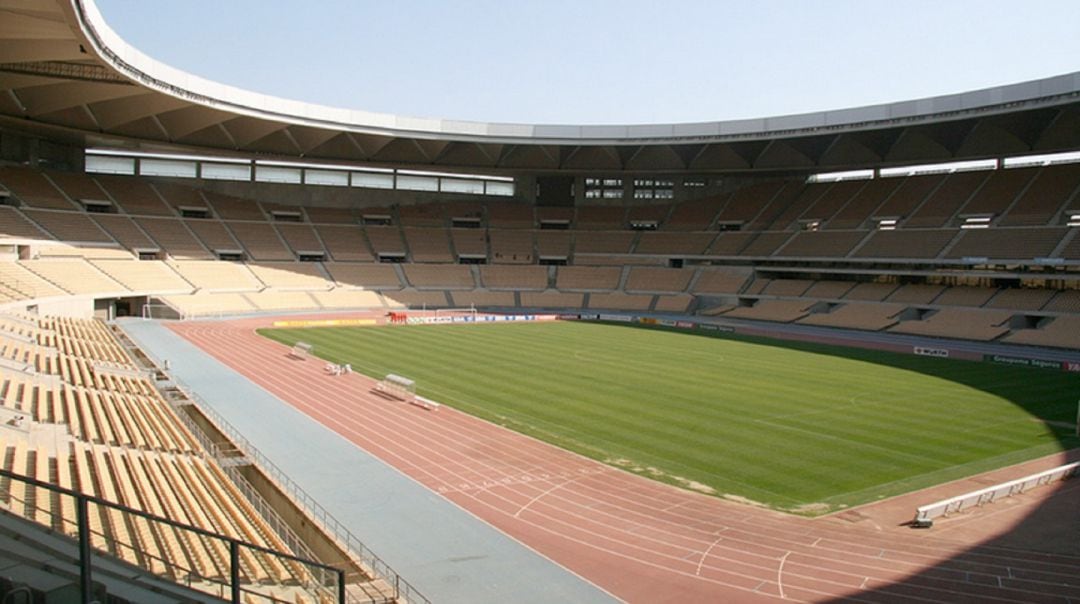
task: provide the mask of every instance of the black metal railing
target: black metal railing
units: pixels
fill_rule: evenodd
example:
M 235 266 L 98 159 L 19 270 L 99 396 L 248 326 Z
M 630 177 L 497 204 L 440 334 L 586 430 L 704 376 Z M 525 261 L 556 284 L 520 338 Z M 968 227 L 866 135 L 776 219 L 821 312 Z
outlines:
M 134 564 L 152 575 L 169 574 L 179 584 L 206 592 L 206 586 L 217 585 L 218 596 L 240 604 L 242 597 L 261 599 L 271 602 L 293 601 L 292 597 L 284 593 L 276 595 L 271 591 L 276 587 L 286 590 L 302 590 L 315 596 L 316 601 L 330 600 L 342 604 L 347 602 L 345 570 L 152 514 L 117 503 L 0 469 L 0 502 L 6 502 L 10 512 L 17 516 L 29 516 L 32 521 L 39 513 L 50 517 L 49 527 L 61 527 L 77 540 L 79 577 L 82 601 L 87 604 L 93 601 L 92 560 L 96 544 L 101 552 Z M 141 549 L 134 543 L 124 543 L 100 530 L 95 530 L 91 512 L 102 514 L 120 513 L 121 522 L 137 518 L 160 527 L 166 527 L 211 542 L 213 546 L 207 548 L 227 553 L 228 576 L 209 577 L 174 560 L 167 560 Z M 242 559 L 253 555 L 267 555 L 287 569 L 291 567 L 288 581 L 275 585 L 273 581 L 258 581 L 243 570 Z M 44 498 L 36 492 L 21 499 L 15 496 L 15 483 L 45 490 L 59 497 L 74 498 L 74 518 L 65 518 L 64 514 L 38 504 Z M 115 552 L 124 551 L 132 552 L 145 566 L 109 552 L 109 542 Z M 148 567 L 152 562 L 181 572 L 155 573 Z M 370 602 L 386 603 L 392 600 L 372 598 Z M 182 575 L 187 579 L 176 579 Z

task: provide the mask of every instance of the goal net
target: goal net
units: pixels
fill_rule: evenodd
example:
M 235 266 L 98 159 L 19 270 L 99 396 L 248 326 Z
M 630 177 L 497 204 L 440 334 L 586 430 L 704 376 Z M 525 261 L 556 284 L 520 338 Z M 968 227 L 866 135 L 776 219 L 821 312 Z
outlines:
M 478 313 L 475 307 L 470 307 L 468 308 L 444 308 L 435 310 L 435 317 L 471 317 L 474 321 Z
M 174 308 L 164 303 L 147 303 L 142 308 L 142 319 L 149 319 L 183 320 L 185 317 L 178 311 Z

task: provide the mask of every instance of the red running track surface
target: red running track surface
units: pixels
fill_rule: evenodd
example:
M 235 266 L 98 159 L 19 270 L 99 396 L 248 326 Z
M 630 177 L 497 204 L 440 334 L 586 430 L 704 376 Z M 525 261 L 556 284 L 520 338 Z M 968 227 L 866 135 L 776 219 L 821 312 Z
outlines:
M 382 398 L 369 392 L 375 381 L 359 374 L 329 377 L 318 359 L 300 363 L 287 357 L 288 348 L 257 335 L 254 328 L 269 325 L 268 318 L 227 322 L 181 323 L 171 327 L 211 355 L 306 414 L 451 501 L 616 596 L 630 602 L 774 602 L 778 601 L 977 602 L 1080 602 L 1080 558 L 943 538 L 890 524 L 852 521 L 851 514 L 813 519 L 791 516 L 672 487 L 598 463 L 446 407 L 434 412 Z

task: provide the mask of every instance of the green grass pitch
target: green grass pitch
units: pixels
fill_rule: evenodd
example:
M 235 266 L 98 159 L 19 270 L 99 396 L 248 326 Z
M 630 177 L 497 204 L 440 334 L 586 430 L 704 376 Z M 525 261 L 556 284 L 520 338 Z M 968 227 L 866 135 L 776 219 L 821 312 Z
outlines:
M 718 495 L 747 499 L 778 509 L 814 515 L 882 498 L 1080 445 L 1072 434 L 1080 388 L 1080 374 L 760 339 L 596 323 L 554 322 L 508 324 L 285 329 L 259 331 L 290 346 L 298 340 L 313 344 L 317 355 L 377 378 L 394 373 L 414 379 L 423 396 L 590 457 L 669 483 Z

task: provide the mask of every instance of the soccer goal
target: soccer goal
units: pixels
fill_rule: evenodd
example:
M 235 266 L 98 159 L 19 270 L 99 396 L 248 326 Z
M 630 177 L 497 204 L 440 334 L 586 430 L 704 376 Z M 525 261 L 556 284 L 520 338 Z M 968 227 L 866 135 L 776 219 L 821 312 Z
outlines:
M 310 344 L 302 342 L 297 342 L 290 351 L 289 356 L 301 360 L 305 360 L 313 354 L 314 346 Z
M 144 320 L 153 319 L 181 320 L 186 319 L 181 313 L 174 308 L 164 303 L 148 303 L 142 306 L 142 317 Z
M 388 396 L 408 402 L 414 402 L 416 399 L 416 386 L 413 380 L 394 374 L 387 374 L 384 379 L 376 384 L 375 390 Z
M 468 308 L 444 308 L 435 310 L 435 317 L 468 317 L 475 321 L 478 313 L 475 307 L 472 306 Z

